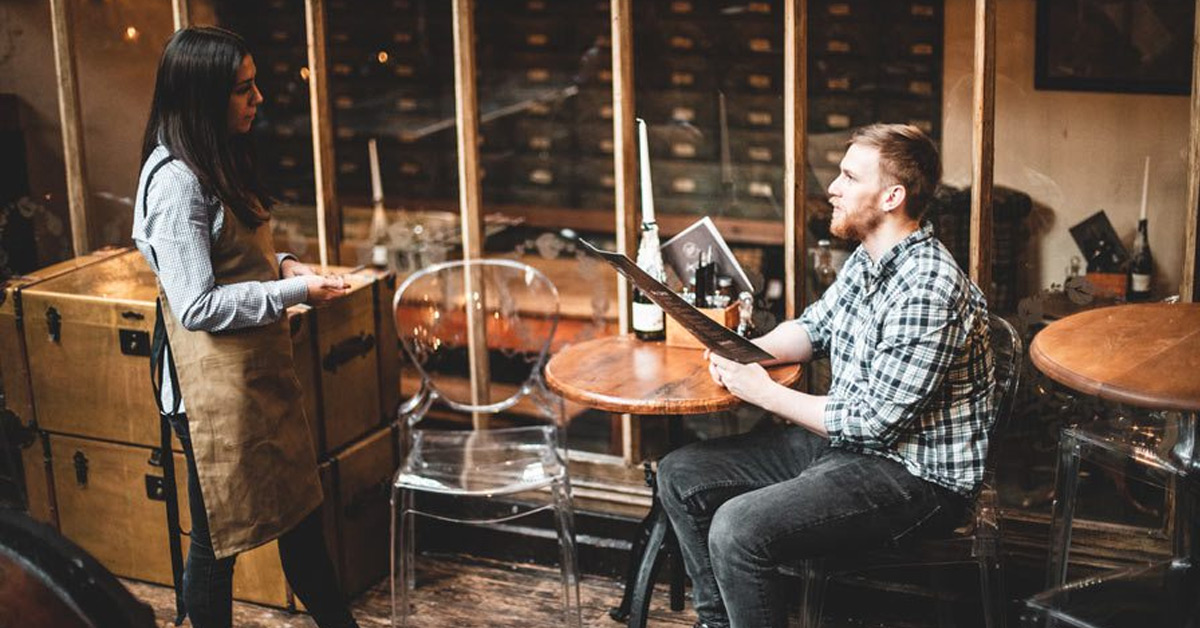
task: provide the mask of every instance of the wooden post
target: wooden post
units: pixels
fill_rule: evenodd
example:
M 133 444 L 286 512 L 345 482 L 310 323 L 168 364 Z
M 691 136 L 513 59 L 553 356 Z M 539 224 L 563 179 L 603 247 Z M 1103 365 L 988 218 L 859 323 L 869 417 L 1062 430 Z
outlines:
M 615 201 L 615 231 L 617 251 L 628 255 L 636 246 L 637 163 L 636 158 L 633 47 L 633 15 L 632 0 L 611 0 L 611 23 L 613 90 L 613 122 Z M 621 416 L 622 456 L 626 464 L 635 464 L 640 461 L 642 448 L 640 426 L 629 414 Z M 631 290 L 627 281 L 619 275 L 614 279 L 617 283 L 619 334 L 631 333 Z
M 190 23 L 189 0 L 172 0 L 173 19 L 174 27 L 177 30 L 188 27 Z
M 1187 192 L 1187 209 L 1185 233 L 1184 261 L 1179 291 L 1182 302 L 1195 302 L 1200 285 L 1197 280 L 1200 276 L 1197 265 L 1200 257 L 1198 234 L 1198 223 L 1200 219 L 1200 154 L 1200 44 L 1200 0 L 1197 0 L 1193 45 L 1193 63 L 1192 86 L 1190 105 L 1190 130 L 1189 134 Z
M 71 0 L 50 0 L 52 32 L 60 122 L 62 130 L 63 156 L 66 174 L 67 196 L 74 254 L 78 256 L 90 252 L 87 212 L 87 185 L 85 150 L 82 125 L 82 117 L 74 52 Z
M 785 143 L 784 196 L 785 314 L 785 318 L 794 318 L 802 312 L 805 299 L 805 282 L 808 259 L 806 246 L 807 204 L 807 67 L 806 63 L 807 41 L 807 0 L 785 2 L 784 25 L 784 136 Z
M 339 262 L 342 236 L 342 222 L 336 187 L 335 168 L 334 139 L 328 93 L 326 53 L 326 23 L 325 0 L 305 0 L 306 33 L 308 58 L 310 107 L 315 181 L 318 246 L 321 266 Z
M 990 298 L 992 266 L 991 261 L 994 158 L 995 43 L 995 0 L 975 0 L 973 91 L 972 175 L 970 249 L 970 277 Z
M 464 260 L 481 259 L 483 255 L 480 169 L 479 164 L 479 111 L 476 87 L 475 12 L 475 0 L 454 0 L 453 7 L 456 112 L 460 215 L 463 255 Z M 468 347 L 472 404 L 486 403 L 489 398 L 490 374 L 487 348 L 486 321 L 481 317 L 482 311 L 467 305 L 467 323 L 469 332 Z M 468 299 L 486 299 L 481 273 L 467 272 L 464 284 Z M 475 414 L 472 421 L 476 429 L 487 428 L 487 416 Z

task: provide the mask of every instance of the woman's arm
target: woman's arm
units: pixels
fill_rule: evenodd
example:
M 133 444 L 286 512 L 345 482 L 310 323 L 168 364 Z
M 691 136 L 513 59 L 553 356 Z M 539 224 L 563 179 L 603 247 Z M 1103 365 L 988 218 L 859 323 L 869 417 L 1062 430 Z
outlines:
M 186 329 L 213 332 L 259 326 L 278 320 L 290 306 L 306 301 L 309 290 L 309 279 L 302 277 L 263 282 L 245 282 L 223 285 L 216 284 L 210 258 L 214 219 L 212 204 L 202 192 L 198 182 L 182 163 L 176 162 L 162 168 L 150 183 L 144 227 L 138 248 L 152 248 L 151 260 L 172 310 Z

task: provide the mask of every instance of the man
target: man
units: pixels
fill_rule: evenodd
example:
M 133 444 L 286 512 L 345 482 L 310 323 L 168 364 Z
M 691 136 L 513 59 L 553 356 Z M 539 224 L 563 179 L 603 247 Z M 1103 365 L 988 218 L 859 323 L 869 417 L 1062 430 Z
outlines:
M 692 585 L 699 626 L 749 628 L 786 625 L 786 599 L 774 576 L 780 563 L 881 547 L 912 534 L 946 533 L 960 522 L 981 483 L 993 414 L 991 394 L 994 387 L 985 300 L 921 218 L 942 172 L 933 141 L 912 125 L 873 125 L 854 132 L 829 193 L 833 211 L 831 230 L 836 236 L 861 242 L 833 286 L 796 321 L 786 322 L 755 342 L 785 363 L 830 356 L 833 379 L 828 396 L 809 395 L 772 382 L 760 364 L 743 365 L 709 353 L 710 375 L 738 398 L 766 409 L 794 425 L 698 443 L 669 454 L 658 468 L 659 494 L 678 537 Z

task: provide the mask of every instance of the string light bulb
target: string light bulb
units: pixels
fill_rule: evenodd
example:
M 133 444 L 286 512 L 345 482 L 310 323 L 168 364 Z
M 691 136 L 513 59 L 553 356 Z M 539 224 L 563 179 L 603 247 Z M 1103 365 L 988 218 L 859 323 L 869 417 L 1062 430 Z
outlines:
M 384 64 L 388 62 L 389 56 L 386 51 L 379 51 L 377 54 L 377 60 L 380 64 Z
M 138 41 L 140 37 L 140 33 L 136 27 L 130 25 L 125 28 L 123 33 L 123 37 L 125 41 L 130 43 Z

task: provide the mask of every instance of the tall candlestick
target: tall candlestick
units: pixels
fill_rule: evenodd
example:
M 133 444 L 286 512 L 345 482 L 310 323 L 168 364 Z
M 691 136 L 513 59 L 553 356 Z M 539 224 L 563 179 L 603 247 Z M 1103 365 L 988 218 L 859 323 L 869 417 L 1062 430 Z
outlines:
M 1150 155 L 1145 157 L 1143 182 L 1142 191 L 1140 211 L 1140 220 L 1145 220 L 1147 216 L 1147 206 L 1148 188 L 1150 168 Z
M 639 147 L 640 179 L 642 206 L 643 223 L 655 223 L 655 217 L 652 183 L 650 169 L 647 127 L 643 119 L 637 118 L 639 137 Z
M 376 139 L 371 137 L 368 141 L 369 161 L 372 191 L 372 201 L 376 204 L 381 204 L 383 200 L 383 194 Z

